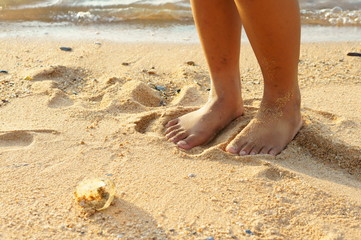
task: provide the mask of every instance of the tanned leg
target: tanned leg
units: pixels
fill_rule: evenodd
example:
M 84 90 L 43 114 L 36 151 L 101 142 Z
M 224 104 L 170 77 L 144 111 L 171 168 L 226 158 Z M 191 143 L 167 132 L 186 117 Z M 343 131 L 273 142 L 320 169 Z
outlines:
M 208 102 L 203 107 L 196 111 L 187 114 L 171 121 L 165 127 L 165 133 L 167 138 L 176 144 L 181 148 L 186 150 L 205 143 L 212 139 L 217 133 L 234 119 L 243 114 L 243 102 L 241 96 L 239 65 L 240 37 L 241 31 L 241 23 L 237 9 L 233 0 L 191 0 L 194 17 L 197 28 L 209 68 L 211 77 L 211 90 Z
M 262 70 L 264 81 L 264 90 L 263 99 L 258 114 L 238 135 L 226 148 L 228 152 L 241 155 L 256 154 L 269 154 L 276 155 L 280 153 L 294 137 L 301 127 L 300 100 L 300 95 L 297 75 L 300 45 L 300 24 L 299 9 L 297 0 L 235 0 L 244 27 Z

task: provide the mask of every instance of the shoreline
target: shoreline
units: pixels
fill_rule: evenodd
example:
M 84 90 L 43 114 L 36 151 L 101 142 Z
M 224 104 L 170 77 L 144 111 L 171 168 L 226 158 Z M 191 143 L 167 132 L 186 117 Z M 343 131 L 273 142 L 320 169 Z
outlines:
M 188 43 L 199 43 L 199 39 L 194 25 L 184 24 L 166 24 L 162 23 L 145 25 L 140 23 L 138 24 L 106 24 L 76 25 L 65 23 L 23 22 L 24 23 L 2 22 L 0 26 L 3 30 L 0 34 L 0 39 L 10 37 L 20 37 L 24 38 L 31 37 L 43 37 L 52 38 L 86 40 L 86 39 L 103 40 L 122 42 L 143 42 Z M 345 27 L 313 25 L 302 25 L 301 33 L 301 42 L 305 43 L 310 42 L 351 42 L 360 40 L 361 27 L 343 26 Z M 242 42 L 249 42 L 245 33 L 243 30 L 241 38 Z

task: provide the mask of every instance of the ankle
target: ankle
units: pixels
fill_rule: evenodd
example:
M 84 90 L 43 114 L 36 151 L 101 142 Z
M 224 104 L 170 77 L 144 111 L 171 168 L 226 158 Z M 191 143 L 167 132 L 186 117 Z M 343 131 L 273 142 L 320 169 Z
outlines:
M 244 113 L 244 109 L 242 97 L 241 96 L 235 97 L 215 96 L 211 94 L 205 106 L 207 106 L 210 108 L 216 110 L 214 111 L 219 111 L 226 115 L 230 115 L 234 117 L 238 117 Z
M 243 101 L 242 97 L 240 93 L 238 94 L 215 94 L 211 92 L 208 99 L 208 102 L 211 103 L 219 105 L 237 108 L 239 107 L 243 107 Z
M 300 89 L 299 91 L 298 85 L 297 87 L 280 91 L 279 90 L 275 91 L 269 91 L 265 90 L 263 96 L 262 103 L 268 105 L 269 108 L 269 106 L 282 107 L 280 108 L 289 106 L 296 107 L 300 108 L 301 100 Z

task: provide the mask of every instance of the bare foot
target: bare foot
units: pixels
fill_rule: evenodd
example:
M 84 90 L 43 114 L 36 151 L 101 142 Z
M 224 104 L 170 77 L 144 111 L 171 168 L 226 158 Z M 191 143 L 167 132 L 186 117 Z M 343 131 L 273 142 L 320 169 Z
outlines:
M 280 153 L 293 139 L 302 126 L 302 121 L 301 117 L 299 99 L 294 100 L 290 99 L 292 97 L 285 97 L 275 100 L 277 101 L 263 101 L 259 111 L 255 118 L 246 126 L 226 148 L 226 151 L 235 154 L 244 155 L 267 154 L 276 155 Z
M 200 109 L 182 116 L 167 123 L 165 133 L 168 140 L 176 144 L 180 148 L 187 150 L 205 143 L 211 140 L 216 134 L 233 120 L 242 115 L 244 110 L 242 101 L 232 101 L 232 99 L 228 101 L 223 99 L 211 99 Z

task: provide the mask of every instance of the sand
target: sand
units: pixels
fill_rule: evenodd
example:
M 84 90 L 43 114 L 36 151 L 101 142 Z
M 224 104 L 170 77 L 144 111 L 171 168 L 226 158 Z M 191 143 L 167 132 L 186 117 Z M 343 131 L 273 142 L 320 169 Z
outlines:
M 162 134 L 164 122 L 197 108 L 206 101 L 209 88 L 209 78 L 201 47 L 197 44 L 95 42 L 91 41 L 5 38 L 0 40 L 1 69 L 9 72 L 0 74 L 0 173 L 1 179 L 0 210 L 0 239 L 245 239 L 361 239 L 361 112 L 361 58 L 345 56 L 349 52 L 361 52 L 361 43 L 317 43 L 303 44 L 300 63 L 300 84 L 303 97 L 302 111 L 305 124 L 301 131 L 283 152 L 276 157 L 265 155 L 240 157 L 225 153 L 222 149 L 250 120 L 257 110 L 262 94 L 262 78 L 254 56 L 249 45 L 242 46 L 241 67 L 246 114 L 233 122 L 208 144 L 188 151 L 181 151 L 165 140 Z M 90 216 L 82 214 L 75 203 L 73 194 L 78 183 L 86 177 L 108 177 L 116 183 L 116 196 L 111 206 Z M 60 51 L 61 46 L 74 48 L 71 52 Z

